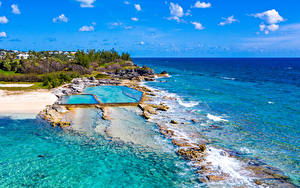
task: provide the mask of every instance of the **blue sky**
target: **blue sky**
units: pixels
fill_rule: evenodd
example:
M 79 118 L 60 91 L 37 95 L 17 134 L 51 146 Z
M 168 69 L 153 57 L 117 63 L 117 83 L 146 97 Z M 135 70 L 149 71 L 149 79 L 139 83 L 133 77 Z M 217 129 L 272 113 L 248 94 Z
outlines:
M 57 50 L 96 49 L 109 49 L 114 48 L 118 51 L 127 51 L 136 57 L 300 57 L 300 0 L 249 0 L 207 0 L 203 1 L 191 0 L 174 0 L 170 1 L 158 0 L 54 0 L 0 0 L 0 48 L 23 50 Z

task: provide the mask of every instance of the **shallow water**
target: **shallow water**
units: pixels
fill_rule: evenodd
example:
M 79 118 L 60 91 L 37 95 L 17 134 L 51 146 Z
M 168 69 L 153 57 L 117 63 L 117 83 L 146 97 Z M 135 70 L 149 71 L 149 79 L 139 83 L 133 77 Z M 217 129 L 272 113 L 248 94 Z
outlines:
M 141 99 L 142 95 L 142 92 L 123 86 L 99 86 L 95 87 L 90 87 L 85 89 L 84 92 L 84 93 L 97 95 L 96 96 L 97 98 L 101 103 L 126 103 L 137 102 Z
M 0 183 L 1 187 L 81 187 L 85 186 L 90 187 L 162 187 L 189 187 L 194 186 L 197 182 L 193 180 L 193 175 L 187 169 L 181 159 L 169 151 L 163 151 L 157 152 L 150 148 L 114 140 L 108 140 L 98 134 L 91 134 L 87 135 L 76 132 L 65 132 L 59 129 L 55 129 L 44 123 L 37 120 L 13 120 L 9 118 L 0 118 Z
M 175 109 L 172 113 L 165 115 L 169 118 L 177 119 L 179 121 L 186 121 L 196 117 L 200 122 L 193 125 L 212 142 L 212 145 L 234 150 L 242 156 L 257 159 L 282 170 L 285 175 L 289 176 L 296 185 L 300 185 L 299 179 L 300 179 L 299 161 L 300 151 L 300 99 L 300 59 L 149 59 L 134 59 L 135 64 L 151 66 L 157 72 L 165 70 L 171 74 L 171 78 L 162 78 L 155 82 L 151 82 L 145 83 L 149 86 L 166 91 L 162 95 L 174 96 L 180 99 L 169 104 Z M 163 118 L 158 120 L 163 122 Z
M 60 103 L 63 104 L 98 104 L 98 101 L 93 97 L 95 96 L 89 95 L 75 95 L 71 96 L 66 96 L 62 98 Z

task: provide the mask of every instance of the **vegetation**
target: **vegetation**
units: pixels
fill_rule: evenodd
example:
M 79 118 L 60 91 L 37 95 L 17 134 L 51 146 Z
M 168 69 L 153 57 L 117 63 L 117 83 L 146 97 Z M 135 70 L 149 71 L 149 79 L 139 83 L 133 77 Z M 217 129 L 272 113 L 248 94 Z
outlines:
M 121 65 L 126 66 L 131 65 L 131 56 L 127 53 L 122 53 L 121 55 L 113 49 L 109 51 L 103 51 L 90 50 L 86 51 L 80 50 L 76 52 L 48 51 L 42 51 L 38 52 L 34 51 L 27 52 L 29 53 L 0 50 L 0 81 L 11 82 L 41 82 L 43 87 L 52 88 L 57 87 L 65 83 L 70 82 L 73 78 L 92 74 L 97 75 L 98 78 L 104 78 L 108 76 L 100 73 L 110 70 L 120 69 Z
M 99 73 L 100 74 L 96 74 L 95 77 L 97 79 L 108 79 L 111 77 L 109 76 L 108 75 Z
M 47 74 L 42 77 L 43 82 L 43 86 L 50 88 L 54 88 L 66 83 L 70 82 L 73 78 L 79 77 L 79 74 L 75 72 L 58 72 L 54 73 L 51 73 Z
M 98 63 L 98 66 L 100 66 L 106 63 L 112 62 L 116 62 L 120 60 L 129 61 L 131 61 L 130 55 L 127 53 L 122 53 L 121 57 L 113 48 L 111 51 L 100 51 L 90 50 L 86 53 L 83 51 L 78 50 L 76 54 L 75 55 L 75 62 L 80 65 L 84 67 L 89 68 L 91 62 Z

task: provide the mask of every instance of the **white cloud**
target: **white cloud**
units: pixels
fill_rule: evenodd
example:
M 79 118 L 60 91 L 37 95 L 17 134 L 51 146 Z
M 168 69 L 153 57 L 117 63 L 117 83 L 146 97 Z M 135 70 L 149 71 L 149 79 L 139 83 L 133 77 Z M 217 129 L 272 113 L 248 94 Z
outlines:
M 53 17 L 53 21 L 54 23 L 59 22 L 65 22 L 66 23 L 70 20 L 63 14 L 59 15 L 58 17 L 54 18 Z
M 193 16 L 191 14 L 191 10 L 187 10 L 187 12 L 183 15 L 188 16 Z
M 2 16 L 1 18 L 0 16 L 0 24 L 4 24 L 8 23 L 8 20 L 6 16 Z
M 17 4 L 13 4 L 11 5 L 12 11 L 12 13 L 15 14 L 21 14 L 21 13 Z
M 124 1 L 124 4 L 129 5 L 131 3 L 128 1 Z
M 169 8 L 171 16 L 169 19 L 171 19 L 172 21 L 172 19 L 177 21 L 178 23 L 180 20 L 180 18 L 184 16 L 184 12 L 182 7 L 178 4 L 176 2 L 176 4 L 171 2 Z
M 258 26 L 260 27 L 260 31 L 264 31 L 266 27 L 267 26 L 263 23 L 262 23 Z
M 124 24 L 125 23 L 119 22 L 115 22 L 110 24 L 111 28 L 110 26 L 111 29 L 117 28 L 124 29 L 128 30 L 134 28 L 132 26 Z
M 275 24 L 270 24 L 272 25 L 267 26 L 267 29 L 270 31 L 275 31 L 279 29 L 279 25 Z
M 83 26 L 78 30 L 81 32 L 95 31 L 94 30 L 94 26 Z
M 264 11 L 266 12 L 258 13 L 253 15 L 254 17 L 259 18 L 266 21 L 269 24 L 276 24 L 284 21 L 284 18 L 281 16 L 280 15 L 275 9 L 271 9 L 273 10 Z
M 146 42 L 142 41 L 141 40 L 140 45 L 144 45 L 145 43 Z
M 97 0 L 75 0 L 81 3 L 80 6 L 80 7 L 85 8 L 90 8 L 94 7 L 93 3 Z
M 132 17 L 131 20 L 134 21 L 138 21 L 139 19 L 135 17 Z
M 141 11 L 142 10 L 140 4 L 134 4 L 134 6 L 137 11 Z
M 227 18 L 221 18 L 225 21 L 219 23 L 218 25 L 222 26 L 226 25 L 231 24 L 238 21 L 239 20 L 235 19 L 233 15 Z
M 286 20 L 281 16 L 280 15 L 275 9 L 273 9 L 261 13 L 253 14 L 254 17 L 259 18 L 265 21 L 268 24 L 262 23 L 261 23 L 259 27 L 261 32 L 263 32 L 267 35 L 268 34 L 272 31 L 273 32 L 279 30 L 279 25 L 277 24 Z
M 294 24 L 282 25 L 278 30 L 278 32 L 277 32 L 272 35 L 251 37 L 252 38 L 245 38 L 240 41 L 244 41 L 243 42 L 240 47 L 244 50 L 245 48 L 246 50 L 253 49 L 251 50 L 262 49 L 268 51 L 274 51 L 274 50 L 282 52 L 284 51 L 295 54 L 300 52 L 300 23 L 296 23 Z M 262 26 L 262 30 L 265 31 L 263 24 L 261 24 Z M 267 30 L 267 34 L 271 31 Z
M 194 6 L 191 7 L 194 8 L 210 8 L 211 7 L 211 3 L 207 2 L 209 3 L 197 1 L 194 5 Z
M 195 28 L 195 29 L 200 30 L 202 30 L 206 28 L 204 27 L 203 27 L 201 23 L 197 22 L 191 22 L 191 24 L 193 24 Z
M 279 29 L 279 25 L 277 24 L 266 25 L 263 23 L 262 22 L 259 26 L 261 32 L 264 32 L 267 36 L 271 31 L 273 32 L 278 30 Z
M 134 28 L 131 26 L 125 26 L 124 28 L 127 30 Z
M 6 32 L 0 32 L 0 38 L 6 38 L 7 37 Z
M 110 25 L 115 26 L 120 26 L 124 24 L 121 22 L 115 22 Z

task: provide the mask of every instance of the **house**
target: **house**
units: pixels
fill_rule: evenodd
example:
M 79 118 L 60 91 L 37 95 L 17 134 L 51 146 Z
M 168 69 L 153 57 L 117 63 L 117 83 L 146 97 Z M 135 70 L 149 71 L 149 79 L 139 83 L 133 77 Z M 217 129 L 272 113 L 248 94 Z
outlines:
M 28 59 L 29 55 L 27 54 L 18 54 L 17 57 L 17 59 Z

